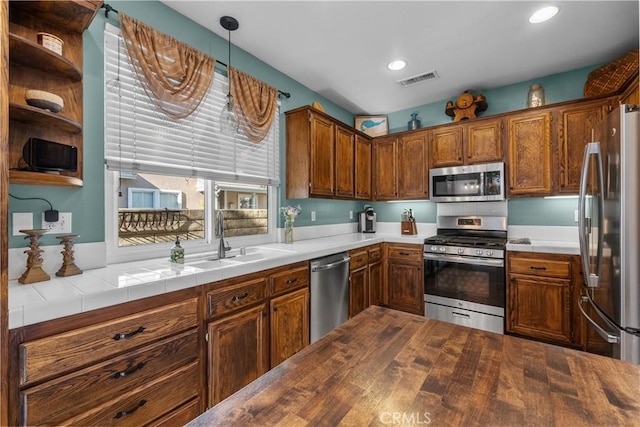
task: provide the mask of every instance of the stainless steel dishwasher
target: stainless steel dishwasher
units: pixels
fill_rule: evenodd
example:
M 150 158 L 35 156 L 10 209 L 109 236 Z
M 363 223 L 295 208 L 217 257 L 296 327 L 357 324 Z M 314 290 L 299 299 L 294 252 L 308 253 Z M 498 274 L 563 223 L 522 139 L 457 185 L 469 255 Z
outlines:
M 311 306 L 310 327 L 310 341 L 313 343 L 343 323 L 348 319 L 349 303 L 349 262 L 350 258 L 346 252 L 316 259 L 311 261 L 311 291 L 310 302 Z

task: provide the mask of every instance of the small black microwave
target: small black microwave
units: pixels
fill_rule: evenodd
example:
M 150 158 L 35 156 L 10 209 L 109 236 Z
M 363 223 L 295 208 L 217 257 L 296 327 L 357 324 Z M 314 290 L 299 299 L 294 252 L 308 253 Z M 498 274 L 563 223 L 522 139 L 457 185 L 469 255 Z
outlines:
M 429 181 L 430 200 L 434 202 L 464 202 L 487 201 L 499 201 L 505 199 L 505 186 L 504 163 L 483 164 L 432 169 L 429 173 Z
M 77 172 L 77 147 L 55 142 L 32 137 L 25 144 L 23 148 L 23 159 L 33 171 L 40 171 Z

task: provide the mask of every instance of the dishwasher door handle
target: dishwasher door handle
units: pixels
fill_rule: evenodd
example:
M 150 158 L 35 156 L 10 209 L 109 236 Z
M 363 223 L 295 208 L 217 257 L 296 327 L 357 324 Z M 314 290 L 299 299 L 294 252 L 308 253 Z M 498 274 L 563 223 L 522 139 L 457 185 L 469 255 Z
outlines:
M 327 270 L 346 263 L 350 261 L 350 257 L 348 257 L 344 259 L 339 261 L 327 264 L 315 266 L 312 267 L 312 272 Z

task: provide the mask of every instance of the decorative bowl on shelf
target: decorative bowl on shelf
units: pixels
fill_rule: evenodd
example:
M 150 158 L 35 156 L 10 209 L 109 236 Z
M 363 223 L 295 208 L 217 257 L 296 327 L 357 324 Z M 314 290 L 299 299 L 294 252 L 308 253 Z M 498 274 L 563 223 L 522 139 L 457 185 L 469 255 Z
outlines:
M 49 92 L 38 90 L 27 90 L 25 97 L 26 103 L 31 106 L 47 110 L 52 112 L 57 113 L 63 109 L 64 105 L 63 99 L 59 96 Z

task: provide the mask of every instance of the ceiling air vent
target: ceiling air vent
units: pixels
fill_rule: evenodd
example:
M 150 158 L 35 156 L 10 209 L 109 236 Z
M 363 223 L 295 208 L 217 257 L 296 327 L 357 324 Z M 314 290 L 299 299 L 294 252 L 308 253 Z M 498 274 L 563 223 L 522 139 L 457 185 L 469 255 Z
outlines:
M 421 82 L 438 78 L 438 73 L 434 70 L 427 72 L 414 76 L 410 77 L 397 81 L 398 84 L 403 87 L 406 87 L 417 84 Z

